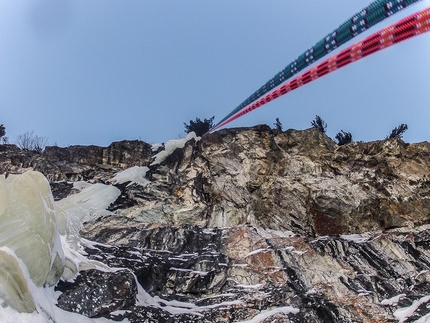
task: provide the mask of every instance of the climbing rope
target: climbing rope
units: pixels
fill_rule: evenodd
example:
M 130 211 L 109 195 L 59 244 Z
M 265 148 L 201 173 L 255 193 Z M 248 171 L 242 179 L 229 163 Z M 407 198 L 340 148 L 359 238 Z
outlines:
M 214 128 L 219 128 L 219 125 L 236 113 L 260 98 L 267 93 L 288 80 L 296 74 L 340 46 L 344 44 L 356 36 L 390 16 L 403 9 L 421 0 L 376 0 L 367 7 L 357 13 L 338 27 L 338 28 L 326 36 L 311 48 L 307 50 L 255 92 L 219 122 Z
M 209 131 L 212 132 L 228 123 L 277 98 L 327 74 L 358 60 L 393 45 L 423 33 L 430 31 L 430 8 L 427 8 L 406 18 L 375 33 L 336 54 L 285 84 L 274 90 L 260 99 L 238 112 L 223 121 Z

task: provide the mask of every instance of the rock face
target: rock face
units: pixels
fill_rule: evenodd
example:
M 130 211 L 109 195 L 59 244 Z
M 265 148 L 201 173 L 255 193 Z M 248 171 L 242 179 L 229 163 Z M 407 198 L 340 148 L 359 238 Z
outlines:
M 134 306 L 137 292 L 137 288 L 133 274 L 129 271 L 123 270 L 113 273 L 107 273 L 95 270 L 88 270 L 81 273 L 77 278 L 73 284 L 61 282 L 56 289 L 63 292 L 58 299 L 58 306 L 69 311 L 85 315 L 89 317 L 96 317 L 108 314 L 116 310 L 129 307 Z
M 150 145 L 142 141 L 134 140 L 136 141 L 124 141 L 112 143 L 109 147 L 87 146 L 72 146 L 65 148 L 54 146 L 48 146 L 41 155 L 34 152 L 22 150 L 14 145 L 0 145 L 0 172 L 3 174 L 16 173 L 22 173 L 31 168 L 31 169 L 42 172 L 51 182 L 66 181 L 99 181 L 98 177 L 102 172 L 106 177 L 106 174 L 112 174 L 117 171 L 123 169 L 136 165 L 140 166 L 149 164 L 152 159 L 152 150 Z
M 131 322 L 239 322 L 254 318 L 256 322 L 412 322 L 429 313 L 430 287 L 430 147 L 430 143 L 407 144 L 398 139 L 362 143 L 358 141 L 338 147 L 330 138 L 314 129 L 280 132 L 264 125 L 251 128 L 228 129 L 187 142 L 184 148 L 174 150 L 163 162 L 154 165 L 151 146 L 141 141 L 113 143 L 109 148 L 72 146 L 68 148 L 48 147 L 42 155 L 22 151 L 13 146 L 0 146 L 0 171 L 5 174 L 22 172 L 29 168 L 41 171 L 50 181 L 54 196 L 59 199 L 74 193 L 73 183 L 79 181 L 116 185 L 122 194 L 110 208 L 112 215 L 85 224 L 80 235 L 93 242 L 85 247 L 89 258 L 123 270 L 115 272 L 82 271 L 74 283 L 61 282 L 57 288 L 63 292 L 57 306 L 93 317 L 104 317 L 120 321 L 126 318 Z M 125 183 L 119 184 L 112 180 L 116 172 L 134 166 L 147 166 L 147 185 Z M 90 303 L 83 298 L 101 289 L 105 291 Z M 408 316 L 401 309 L 416 302 Z
M 123 220 L 123 227 L 108 231 L 95 225 L 87 230 L 85 237 L 114 245 L 108 249 L 104 245 L 86 249 L 93 259 L 101 260 L 112 267 L 126 267 L 134 272 L 140 285 L 149 293 L 168 300 L 174 299 L 200 306 L 198 313 L 190 311 L 174 318 L 174 322 L 185 322 L 189 319 L 194 322 L 233 322 L 249 319 L 269 308 L 292 307 L 301 311 L 294 314 L 279 314 L 278 322 L 395 322 L 392 312 L 398 307 L 408 306 L 414 301 L 430 294 L 430 239 L 428 226 L 415 230 L 395 230 L 391 232 L 344 236 L 311 238 L 247 225 L 241 225 L 228 228 L 202 228 L 198 226 L 161 227 L 154 229 L 144 229 L 144 225 Z M 138 306 L 120 316 L 136 322 L 153 310 L 147 306 Z M 411 321 L 429 312 L 424 304 Z M 125 228 L 135 228 L 132 233 Z M 396 301 L 389 300 L 401 295 Z M 159 322 L 171 322 L 166 319 Z
M 428 197 L 430 186 L 430 143 L 406 144 L 400 140 L 391 140 L 366 143 L 353 143 L 339 147 L 329 138 L 316 130 L 276 132 L 265 126 L 259 126 L 248 130 L 240 129 L 223 130 L 205 137 L 197 143 L 191 141 L 181 150 L 176 151 L 162 164 L 152 168 L 147 176 L 152 183 L 143 189 L 132 187 L 125 188 L 124 195 L 139 202 L 136 206 L 118 213 L 124 216 L 131 216 L 146 223 L 175 225 L 192 224 L 209 227 L 227 227 L 242 224 L 246 224 L 277 230 L 287 230 L 308 236 L 335 235 L 426 224 L 430 213 L 430 201 Z

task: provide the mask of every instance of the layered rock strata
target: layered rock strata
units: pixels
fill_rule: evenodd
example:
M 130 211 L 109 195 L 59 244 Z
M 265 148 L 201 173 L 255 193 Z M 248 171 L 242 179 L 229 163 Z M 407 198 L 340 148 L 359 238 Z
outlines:
M 123 270 L 115 273 L 84 272 L 74 283 L 60 283 L 58 287 L 63 293 L 58 306 L 93 317 L 105 317 L 120 321 L 126 318 L 131 322 L 238 322 L 252 319 L 263 322 L 412 322 L 428 313 L 429 278 L 430 156 L 430 143 L 407 144 L 398 139 L 369 142 L 354 142 L 340 147 L 316 129 L 279 131 L 263 126 L 222 130 L 196 141 L 192 139 L 169 155 L 161 163 L 153 163 L 155 153 L 148 144 L 139 141 L 114 143 L 109 148 L 91 147 L 48 148 L 42 155 L 22 151 L 12 146 L 3 146 L 0 152 L 0 169 L 4 174 L 20 173 L 29 168 L 41 171 L 50 181 L 54 196 L 57 200 L 74 193 L 76 181 L 114 185 L 122 191 L 116 202 L 109 207 L 111 215 L 86 223 L 80 234 L 91 242 L 85 248 L 89 258 Z M 131 166 L 147 166 L 146 184 L 117 183 L 113 179 L 115 174 Z M 91 288 L 102 289 L 106 280 L 118 288 L 100 296 L 93 305 L 83 302 L 82 293 L 91 294 Z

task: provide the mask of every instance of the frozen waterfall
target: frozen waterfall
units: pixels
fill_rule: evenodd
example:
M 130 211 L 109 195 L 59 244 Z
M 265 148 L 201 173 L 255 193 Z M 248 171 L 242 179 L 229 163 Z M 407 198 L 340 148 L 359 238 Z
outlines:
M 53 287 L 60 278 L 68 280 L 74 277 L 81 268 L 96 268 L 98 264 L 90 262 L 80 253 L 80 243 L 79 230 L 83 222 L 108 213 L 105 209 L 119 196 L 119 190 L 113 186 L 100 184 L 89 185 L 76 194 L 55 203 L 47 180 L 40 172 L 28 171 L 21 175 L 0 176 L 0 317 L 6 321 L 15 322 L 14 315 L 30 315 L 29 321 L 43 321 L 40 316 L 33 313 L 44 313 L 46 321 L 55 317 L 61 320 L 64 315 L 71 315 L 50 304 L 55 304 L 55 293 Z M 83 318 L 77 321 L 83 322 L 87 320 Z M 46 298 L 51 298 L 51 302 L 47 302 Z

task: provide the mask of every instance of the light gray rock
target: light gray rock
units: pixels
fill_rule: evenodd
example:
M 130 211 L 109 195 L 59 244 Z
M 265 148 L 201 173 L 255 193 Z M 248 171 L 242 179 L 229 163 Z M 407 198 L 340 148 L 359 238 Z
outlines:
M 369 143 L 353 143 L 339 147 L 329 138 L 315 129 L 301 131 L 291 130 L 284 132 L 273 131 L 266 126 L 258 126 L 250 129 L 228 129 L 206 136 L 197 142 L 191 141 L 182 149 L 176 151 L 160 165 L 153 166 L 148 173 L 149 185 L 144 188 L 138 187 L 127 188 L 125 195 L 139 202 L 132 208 L 119 212 L 122 216 L 134 218 L 145 223 L 178 225 L 190 223 L 208 227 L 225 227 L 242 224 L 247 224 L 277 230 L 288 230 L 310 236 L 343 234 L 425 224 L 430 213 L 430 201 L 428 195 L 430 184 L 429 143 L 408 145 L 398 139 L 387 140 Z
M 74 193 L 73 184 L 77 180 L 115 185 L 122 192 L 117 201 L 110 206 L 112 215 L 85 224 L 81 233 L 84 238 L 98 242 L 85 247 L 89 257 L 115 268 L 126 268 L 149 294 L 159 300 L 159 306 L 151 306 L 138 303 L 129 298 L 114 309 L 110 307 L 111 299 L 101 299 L 97 306 L 108 310 L 94 312 L 89 303 L 81 313 L 134 322 L 232 322 L 245 321 L 274 308 L 296 308 L 298 313 L 277 313 L 264 318 L 261 322 L 396 322 L 394 311 L 430 294 L 430 238 L 428 225 L 430 218 L 430 146 L 428 142 L 407 145 L 400 138 L 366 143 L 354 142 L 340 146 L 315 129 L 278 131 L 262 125 L 251 128 L 225 129 L 197 140 L 192 139 L 157 165 L 150 165 L 155 153 L 144 142 L 118 142 L 107 148 L 89 147 L 49 148 L 42 155 L 20 150 L 13 146 L 0 146 L 0 169 L 3 174 L 20 173 L 30 168 L 41 171 L 50 180 L 54 196 L 58 199 Z M 113 174 L 132 166 L 149 166 L 146 178 L 150 183 L 146 185 L 112 182 Z M 79 282 L 61 287 L 68 302 L 58 305 L 74 312 L 81 305 L 82 287 Z M 426 301 L 404 322 L 413 322 L 429 312 Z M 186 302 L 188 309 L 176 314 L 168 309 L 176 302 Z M 99 277 L 91 272 L 95 286 L 101 286 L 106 277 Z

